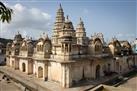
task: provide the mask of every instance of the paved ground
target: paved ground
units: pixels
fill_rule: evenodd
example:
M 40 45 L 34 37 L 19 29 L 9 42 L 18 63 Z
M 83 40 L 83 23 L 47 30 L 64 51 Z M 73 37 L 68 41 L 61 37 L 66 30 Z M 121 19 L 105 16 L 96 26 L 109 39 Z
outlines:
M 6 80 L 2 79 L 3 74 L 0 73 L 0 91 L 21 91 L 21 89 L 17 86 L 16 86 L 14 82 L 10 81 L 9 84 Z
M 123 84 L 119 86 L 121 87 L 125 87 L 130 88 L 134 91 L 137 91 L 137 76 L 135 77 L 134 77 L 130 79 L 126 82 Z
M 87 85 L 87 84 L 83 86 L 74 87 L 70 88 L 66 89 L 68 88 L 63 88 L 58 84 L 54 82 L 46 81 L 44 81 L 35 77 L 34 75 L 28 75 L 24 73 L 19 71 L 20 70 L 15 70 L 9 67 L 3 66 L 4 67 L 0 66 L 0 71 L 5 73 L 11 77 L 26 85 L 27 86 L 34 88 L 35 90 L 42 91 L 83 91 L 90 88 L 94 87 L 94 86 L 104 82 L 110 80 L 111 77 L 111 79 L 116 76 L 106 77 L 99 80 L 94 80 L 88 82 L 91 83 Z
M 101 80 L 98 82 L 99 81 L 94 81 L 93 80 L 92 85 L 83 86 L 77 87 L 66 89 L 60 87 L 59 84 L 52 82 L 47 82 L 49 81 L 44 82 L 43 80 L 35 78 L 33 75 L 26 75 L 26 74 L 21 72 L 18 70 L 14 70 L 8 67 L 1 67 L 0 65 L 0 71 L 6 72 L 7 73 L 11 76 L 14 77 L 19 80 L 26 84 L 28 84 L 30 86 L 37 88 L 37 91 L 39 88 L 39 91 L 84 91 L 86 89 L 93 87 L 95 85 L 100 82 L 101 82 Z M 0 72 L 0 91 L 21 91 L 18 86 L 13 83 L 15 82 L 7 83 L 6 81 L 2 80 L 2 75 Z M 130 79 L 126 82 L 124 84 L 120 85 L 122 87 L 131 88 L 134 90 L 132 91 L 137 91 L 137 76 L 134 77 Z M 49 90 L 44 90 L 44 89 L 48 89 Z M 103 79 L 102 81 L 103 82 Z M 94 85 L 93 84 L 94 82 Z

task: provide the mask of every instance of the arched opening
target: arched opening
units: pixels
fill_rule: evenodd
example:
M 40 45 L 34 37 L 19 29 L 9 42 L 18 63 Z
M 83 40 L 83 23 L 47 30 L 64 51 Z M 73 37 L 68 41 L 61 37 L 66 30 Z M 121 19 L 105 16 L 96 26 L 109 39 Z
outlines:
M 101 53 L 102 51 L 102 44 L 101 40 L 97 38 L 97 39 L 94 40 L 95 48 L 95 52 L 97 53 Z
M 96 79 L 100 78 L 100 65 L 97 65 L 96 68 Z
M 101 46 L 96 44 L 95 47 L 95 52 L 99 52 L 101 48 L 99 47 Z
M 26 67 L 25 63 L 22 63 L 22 71 L 25 72 L 26 71 Z
M 7 60 L 5 57 L 4 59 L 5 63 Z
M 43 78 L 43 68 L 42 67 L 38 67 L 38 78 Z
M 103 70 L 104 76 L 105 76 L 107 72 L 107 68 L 105 64 L 104 64 L 102 68 Z

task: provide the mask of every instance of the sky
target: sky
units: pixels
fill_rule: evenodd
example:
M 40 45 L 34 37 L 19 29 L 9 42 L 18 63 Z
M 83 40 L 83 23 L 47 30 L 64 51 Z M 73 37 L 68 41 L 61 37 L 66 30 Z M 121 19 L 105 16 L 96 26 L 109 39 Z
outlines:
M 50 37 L 52 35 L 54 23 L 56 15 L 56 12 L 59 7 L 60 2 L 63 8 L 65 17 L 68 15 L 70 20 L 71 20 L 75 28 L 79 22 L 79 18 L 81 17 L 84 23 L 86 30 L 88 38 L 89 37 L 95 33 L 103 33 L 104 35 L 105 41 L 108 41 L 112 39 L 112 37 L 116 37 L 120 40 L 127 40 L 131 41 L 135 39 L 137 34 L 137 27 L 136 21 L 137 21 L 136 17 L 137 13 L 137 1 L 135 0 L 3 0 L 3 1 L 6 5 L 14 10 L 14 13 L 12 17 L 12 21 L 9 24 L 5 23 L 1 23 L 0 28 L 0 37 L 7 38 L 13 38 L 15 34 L 19 31 L 23 36 L 24 37 L 28 36 L 34 38 L 32 39 L 37 39 L 44 33 L 42 32 L 49 34 Z

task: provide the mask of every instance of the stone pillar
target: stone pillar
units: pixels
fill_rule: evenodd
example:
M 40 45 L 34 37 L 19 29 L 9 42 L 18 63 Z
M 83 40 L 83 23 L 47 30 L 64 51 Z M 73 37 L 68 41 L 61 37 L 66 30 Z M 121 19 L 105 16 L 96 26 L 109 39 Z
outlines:
M 19 69 L 19 58 L 15 58 L 15 64 L 14 69 L 17 70 Z
M 68 44 L 68 54 L 70 51 L 70 44 Z
M 33 74 L 33 63 L 32 59 L 28 59 L 28 74 Z
M 44 80 L 48 80 L 48 63 L 46 61 L 44 69 Z

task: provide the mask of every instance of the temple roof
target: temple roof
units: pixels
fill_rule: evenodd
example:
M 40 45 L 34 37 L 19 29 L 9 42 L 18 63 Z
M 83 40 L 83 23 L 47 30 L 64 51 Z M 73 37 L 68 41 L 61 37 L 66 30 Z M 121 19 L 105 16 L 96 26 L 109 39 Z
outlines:
M 67 15 L 66 20 L 63 25 L 63 30 L 74 30 L 72 22 L 70 21 L 68 16 Z
M 15 35 L 14 40 L 21 41 L 23 39 L 21 34 L 18 32 L 19 33 Z

